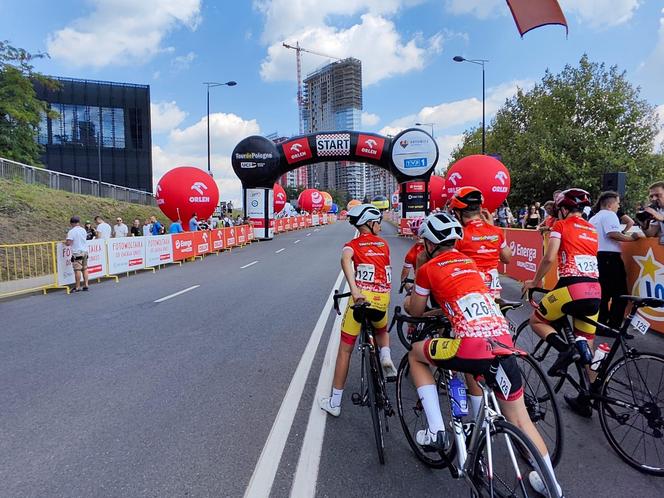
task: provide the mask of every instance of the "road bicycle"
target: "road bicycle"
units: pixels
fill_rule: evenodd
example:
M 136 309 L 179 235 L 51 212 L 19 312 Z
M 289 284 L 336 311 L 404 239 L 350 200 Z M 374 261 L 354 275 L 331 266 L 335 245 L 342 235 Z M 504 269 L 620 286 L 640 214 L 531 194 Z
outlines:
M 421 461 L 434 468 L 449 468 L 452 478 L 463 478 L 469 486 L 473 497 L 496 497 L 539 496 L 530 486 L 524 477 L 532 470 L 538 473 L 545 486 L 546 497 L 562 497 L 555 484 L 555 478 L 546 466 L 534 443 L 519 429 L 503 417 L 493 390 L 497 385 L 496 378 L 486 379 L 475 377 L 482 391 L 482 402 L 479 412 L 471 424 L 464 424 L 461 417 L 454 416 L 452 395 L 447 387 L 454 374 L 451 370 L 437 368 L 434 377 L 442 400 L 443 416 L 447 426 L 444 451 L 430 452 L 416 443 L 415 436 L 418 430 L 427 428 L 426 418 L 419 400 L 405 399 L 403 394 L 406 389 L 405 383 L 410 383 L 410 392 L 415 390 L 408 376 L 408 355 L 406 354 L 400 364 L 397 379 L 397 403 L 400 420 L 410 446 Z M 450 324 L 444 317 L 436 316 L 413 318 L 400 315 L 403 323 L 417 323 L 418 327 L 410 338 L 404 336 L 402 326 L 398 328 L 400 339 L 409 351 L 411 342 L 415 342 L 428 334 L 439 335 L 441 328 L 444 332 Z M 498 371 L 500 359 L 508 356 L 527 357 L 524 353 L 493 342 L 492 346 L 495 358 L 490 371 Z
M 570 363 L 548 373 L 559 378 L 553 390 L 558 393 L 566 382 L 580 395 L 580 400 L 588 406 L 588 416 L 592 416 L 593 408 L 598 412 L 601 428 L 610 445 L 623 461 L 643 473 L 664 477 L 664 355 L 639 351 L 628 343 L 635 337 L 627 331 L 630 325 L 645 335 L 649 325 L 636 313 L 641 307 L 658 308 L 664 307 L 663 299 L 620 296 L 632 303 L 631 309 L 618 330 L 581 316 L 577 318 L 596 327 L 615 339 L 604 359 L 598 359 L 588 365 L 576 350 L 575 337 L 567 315 L 552 324 L 556 331 L 574 352 L 570 357 Z M 532 358 L 543 365 L 550 366 L 558 354 L 549 354 L 552 347 L 533 332 L 525 321 L 518 328 L 514 337 L 515 345 L 530 352 Z M 528 299 L 535 308 L 539 304 L 533 300 L 533 293 L 547 294 L 548 290 L 534 287 L 528 291 Z M 595 381 L 591 381 L 587 366 L 596 373 Z M 571 364 L 576 365 L 572 372 L 568 371 Z
M 380 362 L 374 335 L 374 329 L 371 322 L 372 316 L 369 302 L 365 301 L 351 305 L 356 319 L 361 325 L 357 349 L 361 355 L 361 367 L 360 390 L 351 395 L 351 399 L 354 405 L 365 406 L 370 409 L 377 451 L 380 463 L 385 464 L 383 431 L 389 432 L 388 418 L 394 415 L 394 411 L 387 393 L 386 383 Z M 336 290 L 333 297 L 335 310 L 340 316 L 339 300 L 351 296 L 350 292 L 344 294 Z
M 516 360 L 522 375 L 524 394 L 524 401 L 531 420 L 535 424 L 546 444 L 554 467 L 559 463 L 563 449 L 563 433 L 561 417 L 553 389 L 538 363 L 529 356 L 517 356 Z M 434 468 L 443 468 L 447 464 L 439 455 L 422 451 L 415 439 L 417 432 L 427 427 L 427 421 L 417 392 L 411 380 L 407 353 L 401 360 L 397 372 L 396 399 L 397 410 L 403 431 L 410 446 L 418 459 L 427 466 Z M 395 307 L 390 330 L 396 325 L 399 338 L 406 349 L 410 350 L 412 343 L 435 337 L 451 337 L 451 324 L 439 309 L 437 315 L 414 318 L 401 313 L 401 307 Z M 440 369 L 436 369 L 434 376 L 442 407 L 446 407 L 447 385 Z M 521 302 L 498 299 L 497 303 L 504 314 L 521 306 Z M 446 412 L 444 418 L 449 418 L 452 412 Z M 404 323 L 409 325 L 405 334 Z

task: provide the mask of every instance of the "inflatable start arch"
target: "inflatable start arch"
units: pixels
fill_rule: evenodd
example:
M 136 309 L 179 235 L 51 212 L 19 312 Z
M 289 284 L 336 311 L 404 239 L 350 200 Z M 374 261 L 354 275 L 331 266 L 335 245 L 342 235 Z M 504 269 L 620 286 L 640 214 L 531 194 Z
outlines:
M 401 185 L 402 217 L 424 216 L 428 209 L 428 181 L 437 164 L 439 153 L 436 142 L 430 134 L 418 128 L 411 128 L 403 131 L 394 137 L 387 137 L 376 134 L 353 131 L 320 132 L 296 137 L 278 145 L 263 136 L 251 136 L 244 139 L 235 147 L 232 156 L 232 166 L 243 187 L 244 214 L 253 221 L 256 239 L 271 239 L 273 235 L 273 185 L 283 174 L 302 166 L 328 161 L 345 161 L 371 164 L 389 171 Z

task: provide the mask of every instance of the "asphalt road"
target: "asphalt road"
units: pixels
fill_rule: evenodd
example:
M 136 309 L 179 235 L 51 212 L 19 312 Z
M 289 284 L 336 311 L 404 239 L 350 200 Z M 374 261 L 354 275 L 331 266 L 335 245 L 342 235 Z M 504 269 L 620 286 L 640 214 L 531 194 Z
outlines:
M 196 262 L 94 285 L 89 293 L 30 296 L 0 303 L 0 497 L 92 497 L 241 496 L 248 490 L 271 489 L 271 496 L 289 496 L 294 485 L 319 496 L 469 496 L 464 484 L 451 479 L 448 472 L 427 470 L 414 458 L 401 431 L 397 416 L 393 418 L 386 439 L 386 466 L 377 463 L 368 409 L 352 406 L 349 397 L 359 382 L 358 360 L 352 363 L 341 418 L 325 418 L 314 405 L 317 385 L 329 386 L 330 356 L 325 352 L 335 350 L 334 314 L 321 313 L 339 275 L 340 246 L 354 234 L 345 222 L 328 227 L 299 231 Z M 621 462 L 605 440 L 596 417 L 592 421 L 578 418 L 562 406 L 566 447 L 558 472 L 568 496 L 664 496 L 664 479 L 644 476 Z M 395 275 L 410 243 L 397 237 L 392 227 L 385 225 L 385 235 L 391 247 Z M 663 338 L 649 335 L 638 340 L 643 349 L 662 350 Z M 404 351 L 394 336 L 393 356 L 397 363 Z M 158 304 L 153 301 L 197 285 L 194 289 Z M 505 282 L 507 298 L 517 296 L 517 284 Z M 395 289 L 392 304 L 401 302 Z

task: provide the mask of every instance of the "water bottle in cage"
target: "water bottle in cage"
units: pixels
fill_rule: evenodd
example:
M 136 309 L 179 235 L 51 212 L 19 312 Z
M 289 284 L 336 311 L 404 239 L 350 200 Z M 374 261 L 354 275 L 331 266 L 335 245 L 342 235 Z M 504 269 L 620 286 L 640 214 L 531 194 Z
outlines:
M 452 409 L 454 417 L 462 417 L 468 415 L 468 406 L 466 388 L 464 382 L 455 376 L 447 382 L 452 401 Z
M 611 348 L 608 343 L 601 343 L 596 349 L 590 366 L 591 370 L 596 371 L 598 370 L 601 364 L 604 359 L 609 353 Z

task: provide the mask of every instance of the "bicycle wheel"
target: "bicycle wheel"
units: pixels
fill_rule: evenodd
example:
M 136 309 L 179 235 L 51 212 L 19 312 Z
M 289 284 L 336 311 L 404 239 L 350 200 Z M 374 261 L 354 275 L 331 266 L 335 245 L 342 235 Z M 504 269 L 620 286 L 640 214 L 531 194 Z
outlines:
M 652 353 L 633 353 L 616 361 L 609 369 L 601 388 L 598 409 L 601 427 L 611 446 L 622 459 L 631 466 L 644 473 L 664 477 L 664 356 Z M 615 400 L 602 399 L 606 397 Z
M 418 431 L 428 428 L 426 417 L 416 389 L 409 374 L 408 353 L 402 359 L 398 369 L 396 385 L 396 397 L 397 409 L 403 432 L 409 445 L 419 460 L 430 468 L 445 469 L 447 461 L 452 461 L 454 456 L 454 446 L 447 452 L 447 459 L 435 452 L 426 452 L 417 443 L 415 438 Z M 444 420 L 451 420 L 445 382 L 440 382 L 441 372 L 437 370 L 434 377 L 438 387 L 439 399 L 441 403 L 441 408 L 444 408 L 443 415 Z
M 367 356 L 363 362 L 365 369 L 365 377 L 367 385 L 367 405 L 370 409 L 372 420 L 377 451 L 380 463 L 385 464 L 384 449 L 384 443 L 382 421 L 380 415 L 382 409 L 377 402 L 376 393 L 377 392 L 376 385 L 377 382 L 376 375 L 378 364 L 375 352 L 367 351 Z
M 553 348 L 533 332 L 529 323 L 529 319 L 527 319 L 519 325 L 513 339 L 514 346 L 528 352 L 530 357 L 537 362 L 541 366 L 541 370 L 546 372 L 557 357 L 555 349 L 551 352 Z M 553 383 L 553 389 L 556 393 L 560 391 L 565 380 L 564 377 L 558 377 Z
M 544 373 L 534 359 L 529 356 L 517 357 L 517 362 L 522 376 L 524 393 L 524 401 L 532 422 L 534 423 L 547 446 L 553 465 L 556 466 L 560 461 L 563 445 L 563 436 L 562 425 L 559 408 L 553 390 Z
M 496 420 L 491 423 L 490 437 L 491 447 L 487 452 L 487 438 L 483 433 L 479 439 L 476 450 L 472 455 L 473 459 L 469 468 L 469 477 L 480 497 L 527 497 L 540 496 L 532 488 L 529 483 L 528 474 L 533 470 L 539 475 L 546 488 L 545 496 L 552 498 L 558 498 L 562 496 L 555 484 L 555 477 L 547 468 L 542 457 L 533 442 L 519 429 L 510 423 L 502 420 Z M 489 458 L 491 458 L 493 473 L 489 471 Z M 510 444 L 513 449 L 514 460 L 510 452 Z

